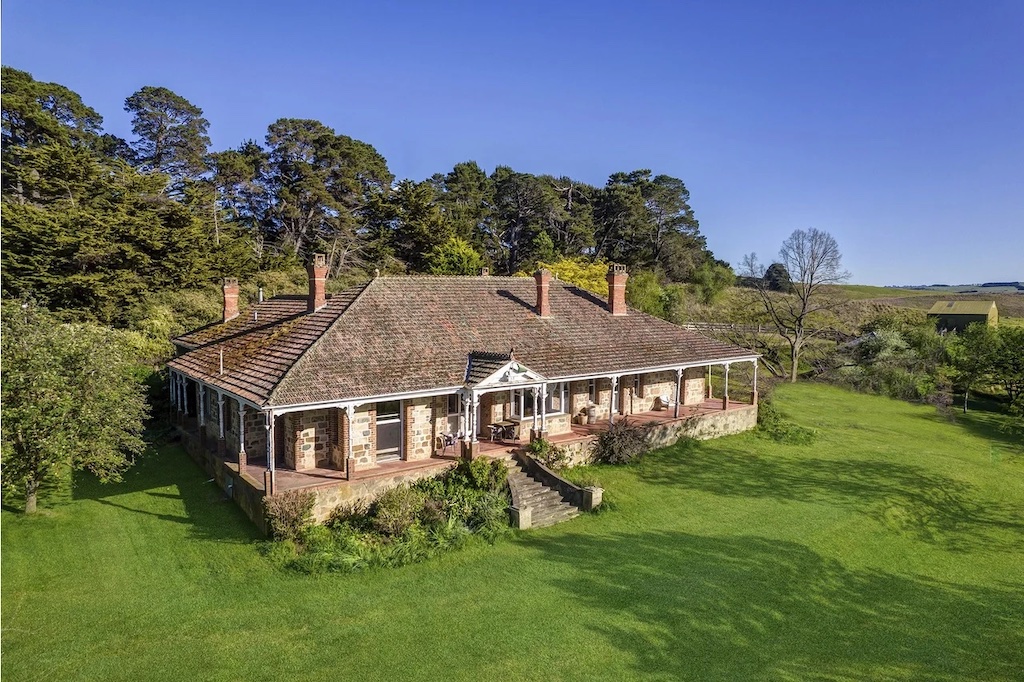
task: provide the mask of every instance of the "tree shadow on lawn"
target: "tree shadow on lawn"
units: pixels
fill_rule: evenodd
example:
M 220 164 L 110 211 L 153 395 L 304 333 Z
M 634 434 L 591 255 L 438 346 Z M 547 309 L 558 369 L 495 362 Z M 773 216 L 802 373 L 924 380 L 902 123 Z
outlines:
M 993 442 L 993 452 L 998 450 L 1000 454 L 1015 459 L 1024 459 L 1024 434 L 1010 432 L 1001 428 L 1010 421 L 1006 413 L 1007 403 L 988 396 L 983 396 L 976 401 L 972 399 L 969 412 L 965 414 L 956 408 L 963 403 L 955 403 L 950 417 L 945 417 L 937 412 L 928 414 L 921 414 L 920 418 L 936 423 L 945 424 L 952 422 L 974 435 Z
M 841 460 L 798 457 L 789 454 L 766 458 L 717 444 L 713 451 L 694 441 L 684 441 L 643 460 L 637 468 L 638 477 L 645 482 L 703 491 L 721 495 L 835 504 L 851 507 L 875 519 L 894 532 L 904 533 L 952 551 L 965 552 L 979 550 L 1019 552 L 1024 543 L 1024 508 L 990 500 L 974 486 L 913 465 L 875 460 Z
M 121 482 L 103 484 L 90 474 L 76 473 L 73 492 L 74 500 L 92 500 L 102 504 L 153 517 L 159 520 L 188 525 L 190 534 L 194 537 L 232 543 L 246 543 L 262 537 L 244 514 L 206 474 L 179 447 L 171 445 L 148 451 L 125 473 Z M 166 500 L 180 500 L 184 507 L 184 514 L 160 511 L 168 507 Z
M 665 679 L 728 680 L 769 679 L 836 680 L 850 679 L 1007 680 L 1017 678 L 1024 667 L 1024 600 L 1019 585 L 998 590 L 894 575 L 881 571 L 852 571 L 795 543 L 751 537 L 711 538 L 676 532 L 643 532 L 602 536 L 578 535 L 533 535 L 522 540 L 545 560 L 564 566 L 550 582 L 576 602 L 604 616 L 587 627 L 632 658 L 638 673 Z

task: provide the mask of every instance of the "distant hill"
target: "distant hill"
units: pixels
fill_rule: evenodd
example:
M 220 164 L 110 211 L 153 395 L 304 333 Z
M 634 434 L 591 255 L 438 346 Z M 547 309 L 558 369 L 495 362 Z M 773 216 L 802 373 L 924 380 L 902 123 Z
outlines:
M 919 291 L 925 291 L 938 294 L 961 294 L 982 293 L 987 294 L 1024 292 L 1024 283 L 1017 281 L 1013 282 L 990 282 L 979 284 L 971 284 L 949 285 L 944 284 L 887 286 L 886 288 Z

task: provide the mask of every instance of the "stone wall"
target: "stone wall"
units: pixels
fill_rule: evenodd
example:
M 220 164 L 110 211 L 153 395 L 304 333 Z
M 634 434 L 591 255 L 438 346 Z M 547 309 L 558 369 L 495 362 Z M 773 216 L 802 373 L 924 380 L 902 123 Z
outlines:
M 342 504 L 368 503 L 387 490 L 401 485 L 439 474 L 443 471 L 456 465 L 455 461 L 438 461 L 433 465 L 392 475 L 341 483 L 313 488 L 316 498 L 313 514 L 317 522 L 323 522 L 328 518 L 332 510 Z
M 706 394 L 706 368 L 702 367 L 695 367 L 685 370 L 684 375 L 683 400 L 684 405 L 698 404 L 704 401 Z
M 549 436 L 557 435 L 571 432 L 571 422 L 569 414 L 558 414 L 556 415 L 548 415 L 546 418 L 546 429 Z
M 226 448 L 228 452 L 236 454 L 239 452 L 239 432 L 238 403 L 235 399 L 225 396 L 224 404 L 225 420 L 225 432 Z
M 330 437 L 332 429 L 329 423 L 330 414 L 327 408 L 285 414 L 285 466 L 300 471 L 328 465 L 330 461 Z
M 749 405 L 738 408 L 732 408 L 727 411 L 710 413 L 680 421 L 661 424 L 652 430 L 651 439 L 653 447 L 658 448 L 673 444 L 683 436 L 700 440 L 706 440 L 739 433 L 755 428 L 757 423 L 757 405 Z
M 435 424 L 433 423 L 434 405 L 435 400 L 431 398 L 416 398 L 403 401 L 403 415 L 404 445 L 403 458 L 407 460 L 420 460 L 429 458 L 432 454 L 435 431 Z
M 352 440 L 352 456 L 356 461 L 357 467 L 376 466 L 376 416 L 375 405 L 371 404 L 358 407 L 355 411 L 350 431 L 350 436 Z
M 647 373 L 642 376 L 641 390 L 643 395 L 638 396 L 634 403 L 637 407 L 636 412 L 653 411 L 661 396 L 666 396 L 669 401 L 675 401 L 677 386 L 677 375 L 674 370 Z
M 264 457 L 266 454 L 266 417 L 262 412 L 255 410 L 250 407 L 246 407 L 245 418 L 245 449 L 248 457 Z

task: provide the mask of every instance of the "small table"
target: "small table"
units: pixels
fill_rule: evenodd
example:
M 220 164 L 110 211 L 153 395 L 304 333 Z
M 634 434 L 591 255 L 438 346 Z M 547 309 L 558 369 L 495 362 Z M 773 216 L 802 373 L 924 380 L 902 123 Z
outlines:
M 493 442 L 497 440 L 518 440 L 516 429 L 518 422 L 506 420 L 489 424 L 491 435 L 490 440 Z

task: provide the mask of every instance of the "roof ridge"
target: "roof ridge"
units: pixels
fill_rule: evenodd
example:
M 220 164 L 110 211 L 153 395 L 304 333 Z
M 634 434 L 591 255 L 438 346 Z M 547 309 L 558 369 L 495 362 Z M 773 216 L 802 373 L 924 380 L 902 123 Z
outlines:
M 272 400 L 275 392 L 307 354 L 314 348 L 328 335 L 331 330 L 352 308 L 362 298 L 365 293 L 378 278 L 370 278 L 347 305 L 316 339 L 303 350 L 295 359 L 288 368 L 266 392 L 265 402 L 269 404 Z M 339 293 L 345 294 L 349 289 Z

